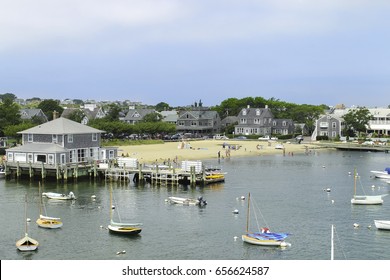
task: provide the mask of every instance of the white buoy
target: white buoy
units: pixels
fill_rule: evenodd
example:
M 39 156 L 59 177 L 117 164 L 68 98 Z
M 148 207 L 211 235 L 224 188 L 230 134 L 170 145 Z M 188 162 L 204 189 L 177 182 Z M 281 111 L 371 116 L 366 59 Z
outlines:
M 115 209 L 115 206 L 113 204 L 111 208 L 114 209 Z
M 356 228 L 360 227 L 359 226 L 359 224 L 355 223 L 352 225 Z
M 334 200 L 331 200 L 331 203 L 334 204 Z
M 371 225 L 370 226 L 369 224 L 368 229 L 371 229 Z
M 240 210 L 236 209 L 232 211 L 234 214 L 238 214 L 240 212 L 238 211 Z
M 237 238 L 239 237 L 235 236 L 234 237 L 234 241 L 237 241 Z
M 373 188 L 375 188 L 375 185 L 370 186 Z
M 245 196 L 241 196 L 241 200 L 245 200 Z
M 348 172 L 348 175 L 352 175 L 352 172 Z
M 92 195 L 91 197 L 92 199 L 96 199 L 96 195 Z
M 29 218 L 26 219 L 27 222 L 31 222 L 31 219 Z

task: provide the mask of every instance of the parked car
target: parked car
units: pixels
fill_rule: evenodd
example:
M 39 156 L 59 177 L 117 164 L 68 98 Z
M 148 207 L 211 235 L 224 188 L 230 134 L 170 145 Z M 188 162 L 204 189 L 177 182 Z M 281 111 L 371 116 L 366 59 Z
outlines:
M 271 140 L 275 140 L 275 141 L 279 139 L 276 137 L 271 137 L 268 135 L 264 135 L 266 136 L 260 137 L 259 136 L 258 140 L 266 141 Z
M 245 136 L 239 136 L 234 139 L 242 140 L 246 140 L 248 138 Z

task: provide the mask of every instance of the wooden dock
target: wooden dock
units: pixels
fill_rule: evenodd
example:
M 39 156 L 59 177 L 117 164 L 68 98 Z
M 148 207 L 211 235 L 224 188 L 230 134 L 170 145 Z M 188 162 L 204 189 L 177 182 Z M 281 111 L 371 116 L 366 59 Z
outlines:
M 377 152 L 383 152 L 388 153 L 390 149 L 390 146 L 384 145 L 365 145 L 354 143 L 341 143 L 343 144 L 335 143 L 311 143 L 318 146 L 322 148 L 332 148 L 340 150 L 352 151 L 356 151 Z
M 189 164 L 186 168 L 175 168 L 171 166 L 149 165 L 140 164 L 136 161 L 132 162 L 115 160 L 108 163 L 101 163 L 95 162 L 87 164 L 78 164 L 56 165 L 12 162 L 5 162 L 5 175 L 7 179 L 33 178 L 46 179 L 55 179 L 59 181 L 76 180 L 83 178 L 96 178 L 115 181 L 124 181 L 145 182 L 153 184 L 170 185 L 177 185 L 181 184 L 192 185 L 204 185 L 218 182 L 222 182 L 226 179 L 223 174 L 219 175 L 211 175 L 205 171 L 201 164 L 197 166 L 198 162 L 193 165 Z

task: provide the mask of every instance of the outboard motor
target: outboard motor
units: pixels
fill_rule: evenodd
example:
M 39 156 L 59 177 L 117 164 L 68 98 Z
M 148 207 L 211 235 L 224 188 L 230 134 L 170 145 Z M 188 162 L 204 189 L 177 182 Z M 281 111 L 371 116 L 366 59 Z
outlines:
M 73 192 L 70 192 L 69 195 L 71 198 L 75 198 L 75 196 Z
M 199 206 L 203 206 L 207 205 L 207 201 L 202 199 L 204 198 L 201 196 L 199 198 L 198 196 Z

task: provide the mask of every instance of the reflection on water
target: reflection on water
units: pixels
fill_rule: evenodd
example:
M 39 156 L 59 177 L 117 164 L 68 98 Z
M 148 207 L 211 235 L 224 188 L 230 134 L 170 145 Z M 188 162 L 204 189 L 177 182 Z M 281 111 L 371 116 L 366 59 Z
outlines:
M 39 214 L 39 197 L 38 182 L 0 180 L 0 220 L 2 227 L 0 259 L 145 259 L 151 260 L 165 259 L 169 260 L 180 259 L 248 259 L 303 260 L 307 259 L 326 260 L 330 258 L 330 224 L 336 225 L 341 250 L 336 248 L 335 259 L 390 259 L 390 232 L 376 230 L 373 219 L 390 219 L 390 196 L 384 197 L 384 204 L 379 206 L 351 205 L 350 200 L 353 194 L 353 176 L 348 175 L 356 167 L 361 177 L 362 186 L 367 194 L 389 194 L 389 183 L 371 178 L 370 170 L 381 170 L 388 166 L 388 154 L 381 153 L 341 152 L 332 151 L 306 155 L 285 156 L 281 155 L 223 159 L 218 162 L 213 160 L 205 161 L 205 165 L 221 167 L 226 174 L 226 182 L 202 187 L 153 185 L 147 184 L 137 185 L 132 182 L 112 182 L 116 206 L 123 220 L 143 223 L 143 229 L 140 235 L 135 237 L 111 235 L 107 229 L 109 221 L 110 183 L 103 181 L 70 181 L 66 183 L 48 182 L 43 183 L 44 192 L 75 193 L 77 201 L 58 201 L 45 199 L 45 205 L 51 216 L 60 217 L 64 224 L 63 228 L 52 230 L 37 228 L 35 221 Z M 261 247 L 242 243 L 241 236 L 245 230 L 247 201 L 239 199 L 250 191 L 254 195 L 271 230 L 293 233 L 287 240 L 293 245 L 284 249 Z M 41 243 L 37 252 L 22 253 L 17 251 L 14 243 L 24 235 L 24 196 L 28 194 L 28 212 L 31 219 L 29 234 Z M 190 197 L 195 198 L 202 196 L 209 204 L 205 207 L 175 205 L 164 202 L 168 196 Z M 353 223 L 358 223 L 361 227 L 355 228 Z M 240 214 L 232 213 L 236 208 Z M 116 254 L 125 250 L 125 254 Z

